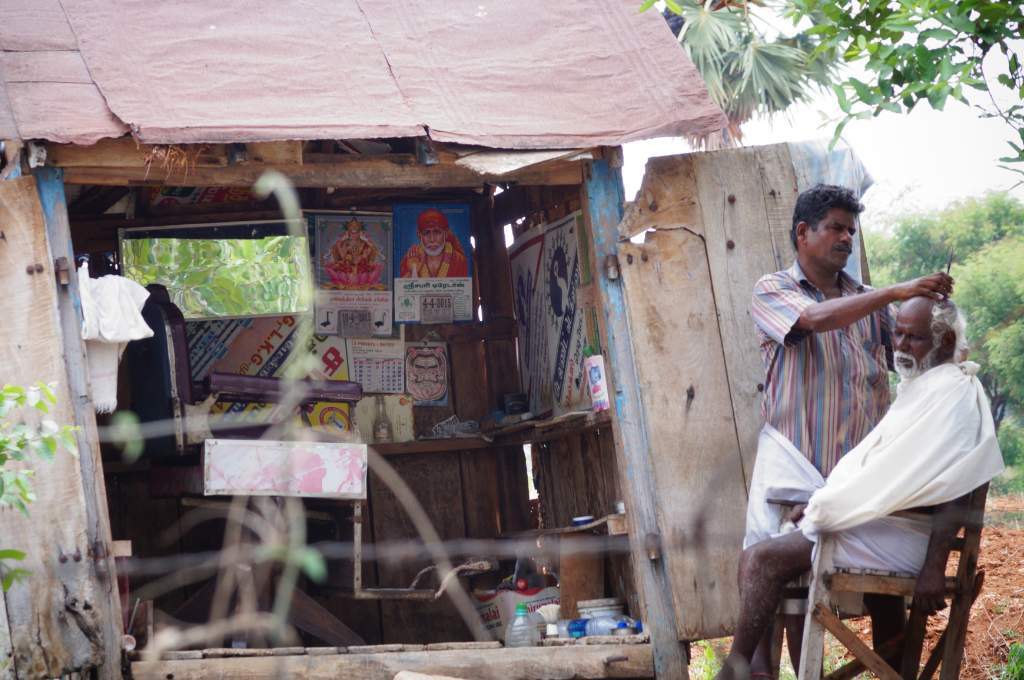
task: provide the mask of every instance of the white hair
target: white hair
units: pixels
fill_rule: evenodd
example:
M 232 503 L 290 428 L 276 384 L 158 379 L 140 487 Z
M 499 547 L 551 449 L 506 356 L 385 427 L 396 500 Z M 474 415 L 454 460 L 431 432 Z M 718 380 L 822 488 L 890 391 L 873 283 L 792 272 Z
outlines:
M 966 358 L 966 354 L 969 347 L 966 332 L 966 321 L 958 306 L 951 300 L 935 301 L 932 307 L 930 328 L 933 335 L 933 342 L 937 348 L 943 336 L 947 331 L 953 331 L 955 338 L 954 361 L 961 361 Z

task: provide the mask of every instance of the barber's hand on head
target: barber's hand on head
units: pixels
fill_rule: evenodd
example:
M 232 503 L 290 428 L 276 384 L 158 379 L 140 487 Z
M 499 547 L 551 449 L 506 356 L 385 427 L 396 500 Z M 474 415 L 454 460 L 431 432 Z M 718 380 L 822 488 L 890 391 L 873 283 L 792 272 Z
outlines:
M 954 280 L 947 274 L 943 272 L 936 273 L 916 278 L 891 286 L 896 298 L 901 301 L 920 296 L 930 297 L 937 300 L 947 299 L 952 293 Z
M 942 569 L 925 567 L 921 572 L 918 577 L 914 594 L 915 601 L 924 613 L 929 615 L 941 610 L 947 606 L 945 599 L 945 575 Z

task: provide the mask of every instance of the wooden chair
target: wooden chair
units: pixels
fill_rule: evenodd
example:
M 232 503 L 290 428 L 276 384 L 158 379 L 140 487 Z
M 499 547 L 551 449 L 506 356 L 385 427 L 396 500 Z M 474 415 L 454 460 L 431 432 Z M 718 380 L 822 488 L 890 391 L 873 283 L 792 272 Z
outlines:
M 941 664 L 940 680 L 954 680 L 959 674 L 971 608 L 982 587 L 985 573 L 977 571 L 977 565 L 988 483 L 971 493 L 962 523 L 962 535 L 954 540 L 952 551 L 959 553 L 956 576 L 947 578 L 946 592 L 951 598 L 948 623 L 922 669 L 920 665 L 923 650 L 927 619 L 915 599 L 910 606 L 910 616 L 901 639 L 890 642 L 890 647 L 873 650 L 842 622 L 829 606 L 830 594 L 846 592 L 891 595 L 913 598 L 916 582 L 915 575 L 884 573 L 862 570 L 834 568 L 832 561 L 835 545 L 827 536 L 822 536 L 812 570 L 800 665 L 799 680 L 821 680 L 824 634 L 827 629 L 854 655 L 854 660 L 828 675 L 826 680 L 849 679 L 866 670 L 885 680 L 930 680 Z M 894 669 L 883 658 L 901 643 L 905 645 L 900 670 Z

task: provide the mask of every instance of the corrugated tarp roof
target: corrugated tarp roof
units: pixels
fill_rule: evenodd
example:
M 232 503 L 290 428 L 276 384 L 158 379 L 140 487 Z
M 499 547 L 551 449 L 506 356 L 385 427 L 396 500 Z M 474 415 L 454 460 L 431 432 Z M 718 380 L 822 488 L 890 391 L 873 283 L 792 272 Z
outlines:
M 440 141 L 504 148 L 563 148 L 618 144 L 647 137 L 700 133 L 722 128 L 724 116 L 709 98 L 701 78 L 656 11 L 638 12 L 639 0 L 443 0 L 174 0 L 5 0 L 0 6 L 0 138 L 40 139 L 87 144 L 131 131 L 145 143 L 241 142 L 274 140 L 429 136 Z

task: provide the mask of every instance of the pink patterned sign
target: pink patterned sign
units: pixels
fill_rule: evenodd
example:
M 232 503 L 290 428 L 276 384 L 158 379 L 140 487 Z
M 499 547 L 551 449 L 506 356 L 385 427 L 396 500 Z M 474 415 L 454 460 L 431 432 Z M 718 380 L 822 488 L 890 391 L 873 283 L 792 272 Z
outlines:
M 206 439 L 205 444 L 204 467 L 204 495 L 264 495 L 360 499 L 366 498 L 367 453 L 366 444 L 319 442 L 223 439 Z

